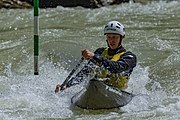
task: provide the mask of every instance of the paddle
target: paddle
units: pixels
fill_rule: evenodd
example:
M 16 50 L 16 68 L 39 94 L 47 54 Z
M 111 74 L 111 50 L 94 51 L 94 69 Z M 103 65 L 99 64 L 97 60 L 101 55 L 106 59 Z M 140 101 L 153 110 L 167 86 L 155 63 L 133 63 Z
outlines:
M 84 60 L 83 56 L 79 61 L 78 63 L 72 71 L 70 72 L 68 76 L 61 85 L 57 85 L 55 91 L 56 94 L 59 90 L 59 87 L 61 87 L 61 90 L 64 90 L 62 88 L 65 86 L 74 73 L 78 68 Z

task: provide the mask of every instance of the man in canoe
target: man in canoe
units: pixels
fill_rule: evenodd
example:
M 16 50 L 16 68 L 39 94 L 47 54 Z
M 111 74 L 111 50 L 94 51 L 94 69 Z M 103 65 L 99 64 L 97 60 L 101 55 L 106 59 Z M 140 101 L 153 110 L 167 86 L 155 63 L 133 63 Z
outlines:
M 104 28 L 104 35 L 106 36 L 106 40 L 108 47 L 104 48 L 99 48 L 94 52 L 89 51 L 88 49 L 84 49 L 80 52 L 82 52 L 82 57 L 87 60 L 89 60 L 88 64 L 83 67 L 81 71 L 76 74 L 76 76 L 71 78 L 65 85 L 61 85 L 59 84 L 56 86 L 55 93 L 59 92 L 59 90 L 62 91 L 67 88 L 80 83 L 84 81 L 92 70 L 94 71 L 96 75 L 94 76 L 98 79 L 105 79 L 105 83 L 110 86 L 116 87 L 122 90 L 126 89 L 128 87 L 127 84 L 134 67 L 135 67 L 137 62 L 136 60 L 136 56 L 132 52 L 128 51 L 122 46 L 122 42 L 125 37 L 125 29 L 123 25 L 120 22 L 116 21 L 111 21 L 107 23 L 107 24 Z M 90 67 L 92 63 L 104 69 L 99 69 Z

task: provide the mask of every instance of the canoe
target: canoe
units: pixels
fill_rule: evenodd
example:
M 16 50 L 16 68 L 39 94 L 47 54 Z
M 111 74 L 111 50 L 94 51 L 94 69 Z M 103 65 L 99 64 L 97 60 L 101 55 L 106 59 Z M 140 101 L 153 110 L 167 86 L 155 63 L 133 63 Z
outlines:
M 126 105 L 132 100 L 133 94 L 125 91 L 123 91 L 117 88 L 112 87 L 107 85 L 102 81 L 96 80 L 97 79 L 94 79 L 90 80 L 86 88 L 85 88 L 79 92 L 74 95 L 71 99 L 71 101 L 74 105 L 84 109 L 110 109 L 115 108 L 122 107 Z

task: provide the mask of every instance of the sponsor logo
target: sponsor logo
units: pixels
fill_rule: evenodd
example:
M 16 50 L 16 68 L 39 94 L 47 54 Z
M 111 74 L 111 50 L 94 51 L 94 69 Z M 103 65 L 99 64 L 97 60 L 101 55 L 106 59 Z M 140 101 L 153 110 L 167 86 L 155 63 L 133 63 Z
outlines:
M 106 85 L 106 88 L 107 90 L 117 94 L 122 95 L 122 92 L 121 91 L 114 88 L 110 87 Z

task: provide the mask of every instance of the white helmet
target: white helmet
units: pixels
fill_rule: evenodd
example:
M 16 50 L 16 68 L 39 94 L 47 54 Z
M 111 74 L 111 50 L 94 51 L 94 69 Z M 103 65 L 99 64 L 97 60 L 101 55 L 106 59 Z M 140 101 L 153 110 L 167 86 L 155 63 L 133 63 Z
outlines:
M 104 35 L 108 33 L 115 33 L 123 36 L 124 38 L 125 36 L 125 28 L 124 27 L 120 22 L 116 21 L 111 21 L 109 22 L 108 22 L 104 29 Z

